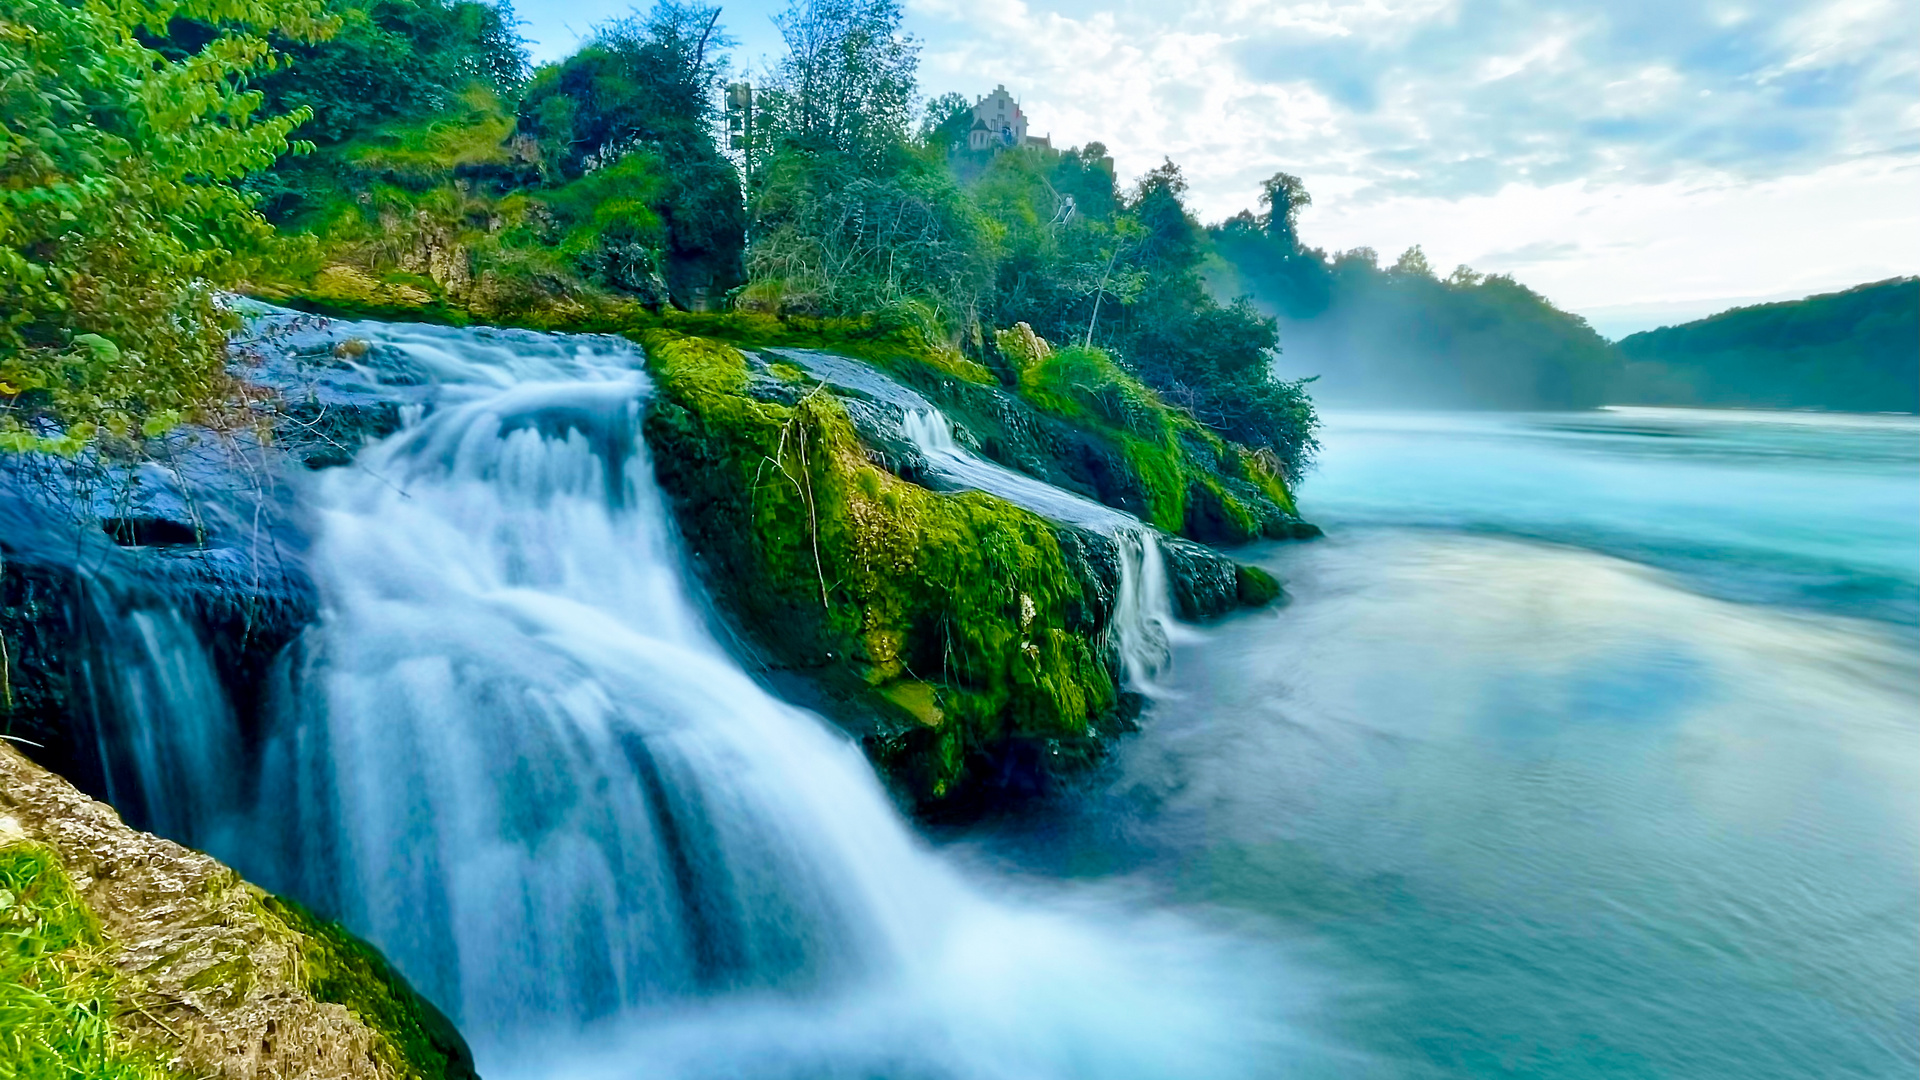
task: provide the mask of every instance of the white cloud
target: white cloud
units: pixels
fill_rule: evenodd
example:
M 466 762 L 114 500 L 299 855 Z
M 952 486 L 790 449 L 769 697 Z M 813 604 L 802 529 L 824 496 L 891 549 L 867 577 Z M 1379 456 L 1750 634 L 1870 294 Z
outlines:
M 924 40 L 922 90 L 982 94 L 1001 82 L 1023 100 L 1036 132 L 1060 145 L 1105 142 L 1126 178 L 1173 158 L 1187 174 L 1196 211 L 1213 221 L 1253 204 L 1259 181 L 1280 168 L 1302 175 L 1317 201 L 1302 224 L 1308 242 L 1334 249 L 1371 245 L 1389 258 L 1419 242 L 1435 265 L 1510 271 L 1565 306 L 1579 311 L 1822 290 L 1920 269 L 1920 49 L 1920 7 L 1901 0 L 1213 0 L 1177 5 L 1142 0 L 908 0 L 909 28 Z M 562 56 L 594 21 L 626 12 L 625 0 L 522 0 L 542 58 Z M 731 0 L 724 9 L 746 67 L 780 49 L 769 20 L 785 0 Z
M 1187 172 L 1196 211 L 1215 220 L 1252 204 L 1259 180 L 1280 168 L 1303 175 L 1317 202 L 1301 225 L 1308 242 L 1332 248 L 1371 245 L 1388 257 L 1421 242 L 1435 265 L 1510 271 L 1571 309 L 1822 290 L 1920 268 L 1920 106 L 1910 89 L 1919 68 L 1905 25 L 1920 20 L 1886 0 L 1793 0 L 1746 7 L 1662 0 L 1448 0 L 1281 3 L 1223 0 L 1172 10 L 1145 3 L 908 0 L 916 30 L 927 40 L 922 79 L 929 91 L 980 92 L 1001 81 L 1023 98 L 1037 134 L 1051 131 L 1056 145 L 1105 142 L 1125 175 L 1137 175 L 1170 156 Z

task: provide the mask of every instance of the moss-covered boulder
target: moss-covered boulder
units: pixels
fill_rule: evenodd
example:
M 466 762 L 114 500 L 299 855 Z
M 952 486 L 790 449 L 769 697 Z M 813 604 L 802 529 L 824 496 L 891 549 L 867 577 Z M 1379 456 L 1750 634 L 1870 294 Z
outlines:
M 107 808 L 0 742 L 0 1043 L 1 1073 L 26 1077 L 96 1077 L 131 1080 L 168 1076 L 254 1078 L 471 1078 L 472 1059 L 459 1034 L 364 942 L 249 884 L 211 858 L 129 828 Z
M 800 394 L 775 376 L 756 376 L 744 355 L 723 343 L 656 330 L 643 336 L 658 389 L 646 426 L 657 475 L 678 506 L 689 546 L 725 606 L 781 666 L 809 672 L 839 701 L 883 718 L 870 733 L 876 758 L 915 799 L 938 802 L 1006 771 L 1010 754 L 1087 756 L 1116 717 L 1116 682 L 1102 646 L 1107 612 L 1084 552 L 1065 552 L 1053 524 L 981 492 L 943 494 L 906 482 L 873 462 L 836 397 L 817 389 Z
M 1318 535 L 1320 530 L 1299 520 L 1287 483 L 1272 455 L 1226 442 L 1184 410 L 1173 407 L 1098 349 L 1068 348 L 1054 351 L 1029 334 L 1032 345 L 1015 351 L 998 380 L 984 368 L 944 360 L 943 350 L 883 339 L 863 343 L 856 355 L 926 397 L 960 425 L 974 449 L 989 459 L 1136 516 L 1170 533 L 1209 544 L 1238 544 L 1261 538 L 1286 540 Z

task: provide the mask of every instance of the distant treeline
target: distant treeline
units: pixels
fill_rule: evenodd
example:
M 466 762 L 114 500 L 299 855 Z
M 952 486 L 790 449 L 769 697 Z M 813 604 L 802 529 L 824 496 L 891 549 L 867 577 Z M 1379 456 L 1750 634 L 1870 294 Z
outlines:
M 1798 301 L 1735 309 L 1699 321 L 1633 335 L 1611 344 L 1577 315 L 1563 311 L 1508 275 L 1482 275 L 1463 265 L 1444 278 L 1436 275 L 1417 245 L 1385 268 L 1369 247 L 1334 253 L 1301 245 L 1296 229 L 1299 214 L 1312 200 L 1298 178 L 1281 172 L 1265 182 L 1260 213 L 1244 212 L 1209 230 L 1215 256 L 1208 280 L 1221 299 L 1244 296 L 1279 323 L 1283 350 L 1276 367 L 1285 379 L 1316 377 L 1315 398 L 1334 405 L 1425 408 L 1578 409 L 1610 403 L 1920 412 L 1920 278 L 1899 278 Z
M 1244 212 L 1210 230 L 1218 258 L 1211 283 L 1224 296 L 1248 295 L 1259 309 L 1279 319 L 1283 352 L 1277 365 L 1288 378 L 1320 376 L 1313 388 L 1317 399 L 1334 404 L 1438 408 L 1537 409 L 1591 408 L 1609 402 L 1622 365 L 1618 352 L 1580 317 L 1561 310 L 1508 275 L 1481 275 L 1464 266 L 1438 278 L 1419 247 L 1410 248 L 1392 266 L 1382 267 L 1376 252 L 1368 247 L 1334 254 L 1301 245 L 1296 231 L 1298 213 L 1312 202 L 1299 178 L 1282 173 L 1265 182 L 1261 213 Z
M 1627 361 L 1618 400 L 1629 403 L 1826 409 L 1871 412 L 1920 412 L 1920 278 L 1906 276 L 1794 301 L 1737 308 L 1698 321 L 1630 335 L 1618 344 Z

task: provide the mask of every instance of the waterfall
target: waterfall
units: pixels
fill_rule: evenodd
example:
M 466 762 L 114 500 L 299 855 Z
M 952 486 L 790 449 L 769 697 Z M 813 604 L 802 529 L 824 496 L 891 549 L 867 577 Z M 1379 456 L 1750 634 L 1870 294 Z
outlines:
M 119 589 L 102 577 L 90 577 L 84 586 L 86 639 L 80 646 L 76 673 L 82 685 L 85 721 L 97 759 L 100 783 L 108 800 L 142 828 L 172 837 L 213 838 L 242 799 L 239 729 L 209 655 L 188 620 L 164 603 Z
M 951 421 L 931 405 L 904 411 L 902 431 L 921 454 L 934 476 L 951 486 L 984 490 L 1050 519 L 1101 532 L 1111 538 L 1119 548 L 1121 572 L 1110 632 L 1129 686 L 1151 694 L 1155 692 L 1154 680 L 1171 660 L 1170 641 L 1175 631 L 1170 585 L 1156 532 L 1137 518 L 1007 468 L 961 448 L 954 437 Z
M 322 597 L 321 621 L 284 658 L 275 724 L 263 753 L 255 834 L 216 852 L 250 874 L 337 913 L 460 1023 L 488 1076 L 1204 1077 L 1266 1070 L 1256 1003 L 1273 999 L 1246 956 L 1179 921 L 1127 914 L 1116 899 L 1082 891 L 1038 905 L 989 899 L 918 840 L 897 815 L 857 747 L 816 718 L 771 698 L 717 644 L 687 580 L 639 425 L 649 388 L 637 350 L 621 341 L 358 323 L 339 328 L 438 384 L 438 399 L 347 467 L 318 474 L 306 498 L 318 526 L 310 563 Z M 1143 555 L 1138 595 L 1157 587 Z

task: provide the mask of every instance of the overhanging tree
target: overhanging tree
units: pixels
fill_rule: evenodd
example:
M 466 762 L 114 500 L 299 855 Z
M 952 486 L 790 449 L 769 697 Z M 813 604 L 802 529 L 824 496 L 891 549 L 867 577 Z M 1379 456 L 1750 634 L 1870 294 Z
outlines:
M 185 2 L 0 0 L 0 448 L 74 448 L 104 431 L 117 436 L 159 431 L 186 417 L 207 416 L 226 399 L 225 340 L 230 321 L 217 306 L 215 290 L 235 280 L 271 231 L 234 182 L 284 153 L 306 110 L 260 120 L 261 93 L 247 89 L 247 79 L 276 65 L 270 33 L 305 42 L 322 39 L 337 27 L 319 0 L 189 0 Z M 141 42 L 163 35 L 173 19 L 197 20 L 213 29 L 210 39 L 194 52 L 170 59 Z

